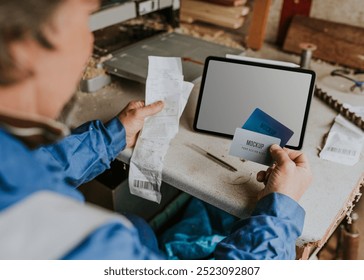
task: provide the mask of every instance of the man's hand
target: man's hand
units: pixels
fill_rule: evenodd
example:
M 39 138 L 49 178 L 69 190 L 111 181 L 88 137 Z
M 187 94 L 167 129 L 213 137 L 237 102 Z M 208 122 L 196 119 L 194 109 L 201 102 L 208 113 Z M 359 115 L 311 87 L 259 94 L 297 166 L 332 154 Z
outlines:
M 312 174 L 306 156 L 301 152 L 283 148 L 275 144 L 270 147 L 270 151 L 273 159 L 275 160 L 275 164 L 267 169 L 267 171 L 261 171 L 257 173 L 257 180 L 264 183 L 265 187 L 258 195 L 258 199 L 259 199 L 273 192 L 278 192 L 286 195 L 297 201 L 298 201 L 308 187 L 312 180 Z
M 118 116 L 125 129 L 126 133 L 126 141 L 127 147 L 132 147 L 135 145 L 139 131 L 142 129 L 144 122 L 145 118 L 156 114 L 162 110 L 165 104 L 161 101 L 156 102 L 146 106 L 145 105 L 144 101 L 131 101 L 121 112 Z

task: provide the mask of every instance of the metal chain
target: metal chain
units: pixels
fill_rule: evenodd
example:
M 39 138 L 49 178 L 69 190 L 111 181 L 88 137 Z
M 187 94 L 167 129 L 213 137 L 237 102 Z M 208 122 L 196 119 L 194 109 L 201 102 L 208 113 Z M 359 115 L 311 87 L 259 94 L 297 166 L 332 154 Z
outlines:
M 321 89 L 316 87 L 314 93 L 314 95 L 324 102 L 348 120 L 364 131 L 364 122 L 363 118 L 359 116 L 355 113 L 344 107 L 342 103 L 335 99 L 330 95 L 326 92 L 322 91 Z

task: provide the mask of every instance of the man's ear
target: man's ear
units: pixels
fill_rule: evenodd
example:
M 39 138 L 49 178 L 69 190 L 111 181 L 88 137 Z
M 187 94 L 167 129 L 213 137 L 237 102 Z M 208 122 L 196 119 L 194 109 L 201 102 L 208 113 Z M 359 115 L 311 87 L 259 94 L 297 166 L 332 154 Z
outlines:
M 11 43 L 10 48 L 10 54 L 13 59 L 15 68 L 13 73 L 17 76 L 22 77 L 27 77 L 34 74 L 35 66 L 36 61 L 39 54 L 39 50 L 40 46 L 33 39 L 29 38 L 24 38 L 26 39 L 19 40 Z

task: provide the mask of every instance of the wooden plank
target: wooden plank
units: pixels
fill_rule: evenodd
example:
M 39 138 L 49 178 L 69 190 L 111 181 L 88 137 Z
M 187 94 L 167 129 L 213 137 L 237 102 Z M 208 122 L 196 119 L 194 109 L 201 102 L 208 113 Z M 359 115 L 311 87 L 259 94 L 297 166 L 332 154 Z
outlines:
M 246 4 L 247 0 L 203 0 L 203 1 L 217 4 L 221 5 L 230 6 L 242 6 Z
M 190 12 L 181 11 L 180 14 L 180 20 L 186 22 L 191 23 L 195 21 L 201 21 L 217 25 L 228 28 L 236 29 L 242 26 L 244 22 L 244 18 L 243 17 L 236 19 L 226 18 L 219 16 L 218 16 L 211 14 L 204 14 L 192 12 L 188 11 Z
M 199 14 L 206 17 L 210 14 L 221 17 L 235 18 L 237 19 L 241 17 L 243 13 L 243 7 L 227 7 L 215 4 L 205 2 L 201 1 L 191 0 L 184 0 L 182 1 L 181 2 L 181 11 L 186 12 L 192 13 Z
M 243 6 L 242 9 L 241 15 L 243 16 L 247 16 L 248 15 L 250 11 L 250 7 L 248 6 Z
M 229 28 L 236 29 L 242 26 L 244 22 L 244 17 L 241 15 L 244 11 L 243 7 L 229 7 L 208 3 L 202 1 L 186 0 L 181 1 L 180 17 L 181 21 L 191 23 L 195 21 L 201 21 Z
M 253 4 L 253 13 L 248 33 L 246 40 L 246 44 L 248 48 L 253 48 L 251 49 L 257 50 L 261 48 L 263 44 L 265 36 L 267 22 L 269 13 L 269 9 L 271 5 L 271 0 L 255 0 Z
M 318 19 L 301 16 L 295 16 L 293 19 L 289 29 L 283 46 L 283 50 L 299 54 L 301 51 L 298 45 L 302 42 L 308 42 L 316 45 L 317 49 L 312 56 L 329 62 L 336 63 L 354 68 L 364 69 L 364 28 Z

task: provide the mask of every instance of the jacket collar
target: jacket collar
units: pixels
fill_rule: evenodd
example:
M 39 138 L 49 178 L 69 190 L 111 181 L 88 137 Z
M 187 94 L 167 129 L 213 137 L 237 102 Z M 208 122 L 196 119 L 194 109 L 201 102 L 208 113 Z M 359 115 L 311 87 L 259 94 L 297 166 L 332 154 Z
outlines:
M 51 144 L 62 139 L 70 133 L 69 128 L 63 124 L 57 121 L 47 118 L 36 116 L 31 116 L 23 114 L 15 114 L 9 111 L 7 112 L 3 110 L 0 113 L 0 127 L 4 129 L 11 134 L 20 140 L 26 145 L 30 148 L 35 148 L 41 145 Z

